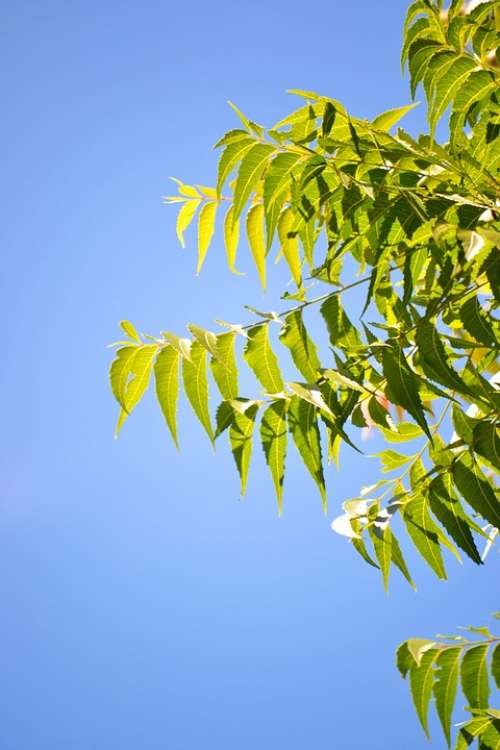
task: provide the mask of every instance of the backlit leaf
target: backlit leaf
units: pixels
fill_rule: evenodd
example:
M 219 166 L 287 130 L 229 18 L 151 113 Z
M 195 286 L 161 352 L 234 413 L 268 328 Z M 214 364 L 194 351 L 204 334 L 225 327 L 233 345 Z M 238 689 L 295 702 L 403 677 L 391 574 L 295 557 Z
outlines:
M 321 367 L 316 348 L 305 327 L 301 310 L 297 310 L 288 315 L 285 320 L 285 324 L 280 334 L 280 340 L 290 351 L 294 363 L 298 370 L 304 377 L 308 383 L 314 383 L 318 377 L 318 371 Z
M 283 484 L 285 472 L 285 462 L 287 447 L 287 433 L 286 420 L 287 400 L 281 399 L 271 403 L 264 412 L 261 423 L 260 434 L 265 457 L 270 470 L 277 497 L 278 513 L 281 514 L 282 509 Z
M 254 205 L 249 209 L 246 220 L 247 235 L 249 244 L 253 259 L 257 269 L 262 289 L 266 289 L 266 249 L 264 235 L 264 206 L 260 203 Z
M 327 502 L 325 482 L 323 472 L 320 436 L 317 420 L 316 409 L 313 405 L 295 395 L 289 401 L 288 414 L 288 426 L 298 451 L 307 468 L 319 489 L 325 514 L 327 510 Z
M 154 369 L 156 388 L 156 393 L 162 412 L 175 444 L 178 449 L 178 443 L 176 418 L 178 397 L 179 393 L 179 363 L 180 355 L 172 346 L 168 345 L 161 348 L 156 360 Z
M 184 358 L 182 361 L 182 372 L 185 392 L 193 410 L 207 433 L 212 443 L 214 442 L 214 436 L 211 424 L 208 403 L 207 358 L 207 351 L 199 342 L 195 341 L 192 345 L 191 350 L 191 361 Z
M 245 347 L 244 354 L 245 359 L 266 392 L 272 394 L 283 392 L 284 385 L 282 377 L 278 366 L 278 362 L 269 342 L 268 324 L 260 324 L 249 329 L 247 343 Z

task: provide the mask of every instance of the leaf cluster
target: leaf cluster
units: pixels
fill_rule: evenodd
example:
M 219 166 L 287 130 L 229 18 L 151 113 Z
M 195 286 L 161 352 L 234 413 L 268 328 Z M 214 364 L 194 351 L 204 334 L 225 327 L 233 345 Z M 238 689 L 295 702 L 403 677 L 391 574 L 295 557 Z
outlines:
M 454 746 L 455 750 L 462 750 L 470 745 L 477 739 L 479 750 L 495 750 L 500 744 L 500 711 L 490 706 L 491 679 L 496 687 L 500 689 L 500 638 L 492 634 L 487 627 L 464 627 L 473 637 L 468 639 L 461 635 L 443 635 L 434 640 L 415 638 L 402 642 L 397 651 L 397 666 L 402 677 L 408 679 L 412 697 L 419 720 L 428 738 L 428 708 L 432 699 L 449 748 L 452 740 L 451 734 L 453 714 L 459 688 L 467 702 L 467 710 L 472 717 L 460 726 Z M 500 612 L 495 616 L 500 619 Z

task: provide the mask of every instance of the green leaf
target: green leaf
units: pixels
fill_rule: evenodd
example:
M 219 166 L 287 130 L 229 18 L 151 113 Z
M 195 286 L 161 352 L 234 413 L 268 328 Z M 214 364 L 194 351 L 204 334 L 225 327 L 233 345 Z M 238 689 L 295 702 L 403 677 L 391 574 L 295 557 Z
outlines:
M 382 465 L 382 471 L 385 473 L 392 471 L 402 466 L 411 460 L 412 456 L 403 455 L 391 449 L 387 449 L 377 454 L 381 461 Z
M 240 225 L 239 220 L 233 222 L 233 206 L 231 205 L 225 215 L 224 222 L 224 239 L 226 251 L 227 264 L 231 272 L 237 275 L 242 275 L 236 268 L 235 265 L 240 233 Z
M 213 201 L 209 201 L 204 203 L 200 211 L 198 219 L 198 259 L 196 273 L 199 274 L 203 265 L 206 254 L 214 233 L 217 208 L 217 202 Z
M 407 566 L 399 544 L 395 536 L 389 528 L 385 531 L 390 531 L 392 537 L 391 544 L 391 558 L 392 564 L 396 566 L 413 589 L 416 590 L 416 587 L 413 581 Z
M 271 155 L 276 150 L 273 146 L 257 143 L 243 156 L 240 166 L 234 190 L 234 210 L 233 221 L 239 217 L 251 193 L 255 188 L 264 170 Z
M 194 324 L 190 323 L 187 327 L 194 337 L 207 351 L 211 356 L 216 357 L 218 356 L 217 343 L 217 337 L 213 332 L 206 330 Z
M 414 660 L 409 650 L 407 641 L 402 642 L 396 652 L 396 663 L 398 670 L 403 678 L 407 678 L 406 677 L 410 669 L 414 664 Z
M 298 288 L 302 285 L 301 269 L 301 263 L 298 239 L 296 235 L 292 230 L 295 220 L 293 213 L 291 209 L 287 209 L 280 214 L 278 222 L 278 233 L 282 251 L 295 283 Z
M 413 103 L 408 105 L 388 110 L 378 115 L 372 122 L 372 126 L 377 129 L 387 131 L 401 119 L 410 111 L 416 107 L 419 103 Z
M 327 513 L 327 500 L 325 483 L 323 471 L 320 436 L 317 420 L 316 409 L 313 405 L 295 395 L 290 400 L 287 416 L 289 429 L 301 457 L 320 491 L 324 512 Z
M 154 371 L 155 375 L 156 391 L 157 398 L 166 422 L 175 444 L 177 448 L 179 447 L 177 435 L 176 415 L 179 390 L 179 363 L 180 355 L 172 346 L 168 345 L 161 348 L 155 363 Z
M 478 464 L 472 460 L 469 456 L 465 456 L 455 461 L 452 466 L 453 479 L 459 491 L 470 506 L 485 519 L 495 527 L 500 529 L 500 505 L 490 484 L 484 476 Z
M 392 546 L 393 536 L 391 531 L 388 526 L 383 527 L 371 526 L 369 532 L 373 545 L 376 558 L 382 573 L 385 593 L 388 591 L 388 587 L 390 571 L 390 567 L 392 558 Z
M 215 144 L 213 148 L 215 149 L 228 144 L 244 139 L 248 139 L 248 131 L 240 129 L 231 129 L 225 133 L 223 137 L 218 140 Z
M 439 541 L 439 531 L 429 514 L 427 501 L 424 496 L 417 496 L 404 506 L 402 510 L 402 515 L 408 533 L 418 551 L 440 579 L 446 580 L 447 577 Z
M 280 341 L 290 350 L 293 361 L 298 370 L 304 377 L 308 383 L 315 383 L 318 377 L 318 371 L 321 367 L 317 354 L 316 346 L 310 337 L 304 325 L 302 312 L 299 308 L 285 317 L 285 324 L 280 334 Z
M 320 307 L 320 311 L 328 330 L 330 341 L 333 347 L 339 346 L 348 348 L 358 346 L 362 343 L 358 332 L 344 311 L 340 299 L 339 295 L 335 294 L 327 298 Z
M 230 331 L 226 333 L 220 334 L 216 337 L 216 352 L 217 356 L 212 358 L 210 363 L 212 374 L 219 390 L 224 399 L 229 400 L 237 398 L 238 394 L 238 374 L 235 353 L 235 344 L 236 334 Z
M 496 334 L 492 324 L 478 301 L 477 297 L 472 297 L 460 308 L 460 317 L 464 327 L 468 331 L 472 337 L 488 346 L 498 347 L 498 335 Z
M 423 655 L 428 651 L 436 646 L 435 642 L 428 639 L 416 638 L 412 638 L 406 642 L 410 653 L 413 659 L 416 666 L 420 666 L 422 661 Z
M 216 426 L 215 439 L 219 437 L 231 424 L 234 418 L 234 410 L 232 405 L 232 401 L 224 400 L 218 405 L 216 412 Z
M 270 210 L 274 203 L 282 201 L 286 193 L 290 187 L 292 170 L 300 161 L 304 159 L 304 155 L 293 153 L 279 153 L 271 162 L 267 173 L 264 180 L 264 189 L 263 193 L 266 212 Z
M 390 393 L 388 395 L 390 400 L 406 409 L 431 440 L 431 434 L 425 418 L 422 404 L 419 393 L 419 386 L 417 378 L 407 364 L 403 350 L 396 346 L 383 348 L 382 353 L 383 371 L 388 384 Z
M 250 367 L 266 392 L 272 394 L 283 392 L 284 385 L 278 365 L 277 359 L 271 348 L 269 340 L 268 328 L 267 324 L 260 324 L 249 329 L 247 343 L 244 350 L 244 357 Z
M 398 443 L 407 442 L 422 437 L 423 433 L 422 429 L 419 426 L 409 422 L 400 422 L 395 425 L 395 429 L 393 430 L 377 425 L 387 442 Z
M 488 729 L 492 722 L 492 719 L 488 717 L 479 717 L 471 720 L 461 727 L 456 739 L 455 750 L 464 750 L 469 747 L 474 740 L 474 738 L 480 736 Z
M 270 404 L 264 412 L 260 429 L 260 434 L 266 462 L 269 467 L 276 492 L 279 516 L 282 512 L 283 485 L 285 472 L 285 462 L 287 447 L 287 435 L 286 422 L 287 400 L 281 399 Z
M 449 477 L 437 476 L 429 486 L 429 501 L 432 512 L 445 528 L 457 545 L 478 565 L 482 563 L 480 555 L 476 547 L 466 515 L 458 499 L 452 495 Z
M 220 197 L 225 181 L 248 151 L 255 145 L 255 140 L 248 137 L 229 144 L 223 151 L 218 164 L 217 195 Z
M 498 643 L 494 648 L 491 659 L 491 671 L 496 687 L 500 690 L 500 643 Z
M 451 743 L 451 719 L 457 690 L 461 650 L 458 646 L 443 650 L 439 654 L 436 661 L 436 679 L 433 686 L 433 691 L 436 704 L 436 708 L 449 748 Z
M 424 365 L 424 369 L 429 377 L 446 386 L 461 393 L 470 394 L 470 389 L 463 381 L 456 372 L 449 364 L 445 348 L 442 342 L 442 338 L 439 333 L 430 321 L 423 321 L 418 325 L 415 338 L 419 353 Z
M 474 102 L 484 98 L 490 93 L 494 93 L 498 87 L 498 82 L 490 72 L 483 70 L 476 70 L 470 74 L 465 82 L 460 88 L 456 94 L 453 104 L 453 113 L 450 123 L 450 129 L 452 137 L 455 140 L 463 127 L 466 117 L 468 111 Z
M 110 367 L 110 383 L 113 394 L 121 407 L 125 410 L 125 393 L 131 369 L 131 365 L 136 354 L 137 350 L 136 346 L 131 345 L 119 348 L 116 352 L 116 355 Z
M 439 120 L 449 104 L 453 99 L 457 91 L 471 73 L 476 67 L 477 63 L 472 60 L 470 56 L 461 56 L 455 58 L 435 82 L 435 89 L 432 102 L 430 102 L 429 111 L 429 122 L 432 135 Z
M 192 343 L 191 339 L 185 338 L 181 338 L 167 331 L 163 331 L 162 334 L 163 338 L 184 358 L 191 360 L 191 349 Z
M 249 402 L 247 408 L 240 410 L 234 410 L 234 415 L 233 420 L 230 426 L 229 435 L 232 452 L 241 480 L 241 496 L 245 495 L 248 473 L 252 450 L 252 441 L 253 433 L 258 406 L 255 402 Z
M 487 662 L 488 644 L 484 644 L 467 649 L 462 659 L 461 672 L 461 683 L 464 694 L 472 708 L 484 708 L 488 707 L 489 690 L 487 666 Z
M 478 453 L 500 472 L 500 439 L 496 425 L 490 422 L 482 421 L 474 427 L 473 434 L 473 447 L 476 453 Z
M 181 207 L 177 217 L 176 230 L 177 236 L 182 247 L 185 247 L 184 233 L 193 219 L 197 209 L 201 203 L 201 199 L 193 199 L 191 200 L 187 200 Z
M 120 326 L 127 336 L 128 336 L 139 344 L 143 344 L 142 343 L 141 339 L 135 327 L 131 322 L 126 320 L 120 321 Z
M 191 350 L 191 361 L 184 358 L 182 362 L 182 372 L 185 392 L 193 410 L 207 433 L 212 444 L 214 443 L 214 436 L 211 424 L 208 403 L 208 392 L 207 369 L 206 363 L 207 357 L 207 351 L 199 342 L 195 341 L 192 345 Z
M 433 649 L 428 649 L 422 656 L 420 666 L 414 666 L 410 671 L 410 685 L 413 700 L 418 717 L 427 737 L 429 738 L 428 724 L 427 720 L 428 708 L 432 692 L 432 688 L 434 679 L 434 664 L 440 651 Z
M 249 209 L 246 220 L 246 225 L 248 241 L 253 258 L 258 272 L 261 285 L 264 291 L 266 287 L 266 249 L 264 235 L 264 206 L 261 204 L 255 204 Z
M 116 427 L 115 436 L 117 437 L 127 417 L 139 402 L 148 386 L 152 368 L 153 360 L 158 350 L 158 345 L 145 345 L 140 347 L 136 347 L 134 357 L 130 360 L 129 367 L 129 372 L 132 376 L 126 384 L 123 396 L 123 404 Z

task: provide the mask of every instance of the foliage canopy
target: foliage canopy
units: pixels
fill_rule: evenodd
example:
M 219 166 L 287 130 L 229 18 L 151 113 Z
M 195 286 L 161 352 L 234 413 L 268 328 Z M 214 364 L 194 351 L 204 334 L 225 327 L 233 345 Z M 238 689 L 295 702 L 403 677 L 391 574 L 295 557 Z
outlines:
M 500 300 L 498 165 L 500 161 L 497 42 L 500 25 L 500 1 L 483 2 L 467 12 L 461 0 L 454 0 L 446 11 L 440 2 L 417 0 L 410 5 L 405 22 L 401 61 L 409 73 L 412 97 L 421 85 L 427 101 L 429 133 L 415 138 L 396 125 L 414 104 L 387 110 L 371 121 L 352 116 L 339 101 L 309 91 L 295 90 L 300 106 L 268 130 L 231 105 L 241 123 L 216 142 L 220 153 L 215 187 L 188 185 L 176 179 L 178 194 L 165 200 L 178 205 L 177 234 L 181 245 L 190 223 L 197 222 L 198 274 L 215 233 L 217 213 L 224 212 L 223 235 L 229 270 L 236 274 L 240 234 L 245 233 L 261 286 L 265 289 L 268 259 L 273 252 L 287 265 L 294 289 L 283 294 L 289 307 L 279 314 L 248 308 L 254 317 L 246 326 L 220 322 L 221 331 L 211 332 L 189 323 L 189 337 L 165 331 L 159 336 L 139 335 L 131 322 L 121 321 L 127 341 L 120 341 L 110 372 L 112 391 L 120 406 L 117 434 L 154 377 L 157 398 L 174 442 L 178 445 L 176 412 L 181 387 L 212 444 L 226 432 L 245 493 L 254 438 L 262 445 L 281 513 L 288 442 L 294 443 L 327 511 L 326 462 L 337 457 L 342 443 L 357 451 L 356 428 L 377 430 L 389 446 L 379 454 L 384 477 L 343 504 L 344 513 L 331 524 L 369 564 L 379 569 L 387 589 L 392 566 L 414 585 L 395 531 L 399 527 L 438 578 L 447 578 L 443 549 L 482 565 L 481 539 L 488 549 L 500 528 L 500 508 L 493 476 L 500 467 L 498 365 L 499 323 L 494 314 Z M 459 677 L 474 717 L 459 733 L 456 748 L 466 747 L 478 736 L 481 748 L 500 747 L 499 713 L 488 707 L 486 656 L 496 639 L 481 628 L 484 642 L 408 640 L 398 650 L 398 665 L 403 676 L 408 675 L 419 719 L 427 732 L 427 707 L 432 694 L 449 744 L 451 715 Z M 322 362 L 303 316 L 308 308 L 318 309 L 331 345 L 328 361 Z M 365 288 L 361 322 L 355 326 L 345 311 L 345 295 L 354 287 Z M 241 394 L 238 384 L 241 357 L 261 385 L 260 393 Z M 290 355 L 299 377 L 285 382 L 280 361 Z M 221 398 L 214 418 L 209 409 L 209 374 Z M 436 128 L 447 112 L 448 141 L 436 141 Z M 496 644 L 490 668 L 498 685 L 500 651 Z M 273 346 L 269 328 L 279 326 L 279 355 Z

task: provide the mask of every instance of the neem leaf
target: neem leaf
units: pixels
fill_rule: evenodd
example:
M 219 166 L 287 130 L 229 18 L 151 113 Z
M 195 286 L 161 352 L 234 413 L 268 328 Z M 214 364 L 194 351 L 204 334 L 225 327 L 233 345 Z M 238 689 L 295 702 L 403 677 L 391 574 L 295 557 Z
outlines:
M 227 263 L 230 271 L 237 275 L 241 275 L 235 266 L 237 250 L 239 241 L 240 229 L 240 225 L 239 220 L 233 222 L 233 205 L 231 205 L 225 215 L 224 222 L 224 240 L 226 252 Z
M 361 340 L 358 332 L 344 311 L 340 299 L 339 295 L 335 294 L 326 299 L 321 306 L 320 311 L 328 330 L 330 341 L 333 347 L 340 346 L 347 347 L 360 345 Z
M 131 322 L 126 320 L 120 321 L 120 325 L 122 329 L 128 337 L 140 344 L 142 343 L 141 339 L 135 327 Z
M 497 426 L 491 422 L 486 421 L 482 421 L 473 428 L 473 447 L 475 452 L 480 454 L 484 458 L 500 472 L 500 438 L 498 432 Z
M 210 363 L 212 374 L 222 396 L 225 400 L 235 399 L 238 395 L 238 374 L 234 348 L 236 336 L 235 332 L 229 332 L 216 335 L 216 352 L 217 356 L 212 358 Z
M 267 324 L 260 324 L 249 329 L 247 343 L 244 350 L 244 358 L 267 393 L 282 393 L 284 385 L 278 365 L 277 359 L 270 345 Z
M 217 195 L 220 197 L 222 188 L 227 178 L 232 172 L 236 165 L 255 144 L 255 142 L 252 138 L 248 137 L 229 144 L 223 151 L 218 164 Z
M 377 129 L 387 131 L 411 110 L 418 106 L 418 103 L 413 103 L 408 105 L 388 110 L 378 115 L 372 122 L 372 126 Z
M 118 436 L 125 420 L 139 402 L 143 395 L 149 383 L 153 361 L 158 349 L 158 345 L 145 345 L 140 347 L 135 347 L 135 354 L 128 365 L 129 373 L 133 376 L 126 383 L 123 395 L 123 408 L 121 409 L 114 436 Z
M 137 347 L 133 345 L 129 345 L 121 348 L 116 351 L 116 355 L 110 367 L 110 383 L 113 394 L 121 407 L 125 409 L 125 392 L 128 380 L 131 370 L 131 364 L 137 351 Z
M 428 708 L 432 692 L 432 688 L 434 679 L 434 664 L 439 654 L 439 650 L 430 648 L 423 653 L 419 666 L 413 666 L 410 670 L 410 685 L 413 700 L 418 717 L 427 737 L 429 737 L 428 724 L 427 720 Z
M 384 590 L 388 592 L 388 587 L 390 568 L 392 557 L 392 546 L 393 536 L 389 527 L 384 527 L 370 526 L 369 532 L 374 548 L 376 558 L 383 576 Z
M 290 351 L 294 363 L 298 370 L 304 377 L 308 383 L 314 383 L 318 377 L 318 371 L 321 367 L 317 354 L 316 346 L 310 337 L 305 327 L 301 310 L 296 310 L 285 317 L 285 325 L 280 334 L 280 340 Z
M 500 528 L 500 504 L 495 495 L 493 488 L 484 475 L 478 464 L 467 455 L 453 462 L 452 467 L 452 472 L 454 481 L 459 491 L 472 508 L 496 528 Z
M 327 510 L 327 501 L 325 483 L 323 471 L 320 436 L 317 420 L 316 407 L 295 395 L 290 400 L 287 414 L 288 418 L 288 425 L 294 441 L 300 455 L 316 484 L 319 489 L 325 514 Z
M 264 236 L 264 206 L 260 203 L 252 206 L 249 210 L 246 219 L 246 225 L 248 241 L 255 265 L 257 269 L 262 288 L 265 290 L 266 286 L 266 248 Z
M 439 476 L 433 480 L 429 486 L 429 499 L 430 507 L 437 519 L 441 522 L 457 545 L 478 565 L 482 563 L 480 555 L 476 547 L 466 515 L 458 499 L 452 495 L 447 486 L 447 479 Z
M 234 189 L 234 210 L 233 221 L 239 217 L 245 204 L 260 178 L 264 170 L 271 155 L 276 150 L 273 146 L 257 143 L 244 155 L 240 165 L 236 182 Z
M 179 363 L 180 355 L 172 346 L 168 345 L 161 349 L 156 360 L 154 369 L 156 388 L 156 393 L 162 412 L 175 444 L 178 449 L 178 442 L 176 420 L 177 404 L 179 392 Z
M 395 345 L 391 347 L 382 348 L 382 358 L 384 375 L 388 383 L 390 394 L 389 399 L 398 404 L 408 411 L 431 440 L 431 434 L 425 418 L 422 404 L 419 393 L 419 384 L 415 375 L 408 365 L 403 350 Z
M 295 220 L 294 214 L 291 209 L 286 209 L 280 215 L 278 222 L 278 233 L 282 251 L 295 283 L 297 287 L 300 287 L 302 282 L 301 275 L 301 263 L 298 239 L 296 235 L 292 230 Z
M 495 647 L 492 654 L 491 661 L 491 671 L 496 685 L 499 690 L 500 688 L 500 642 Z
M 470 394 L 471 390 L 464 382 L 450 365 L 448 359 L 445 348 L 442 342 L 442 338 L 437 330 L 430 321 L 423 321 L 418 325 L 415 338 L 419 353 L 425 367 L 426 372 L 431 378 L 435 379 L 440 383 L 461 393 Z
M 283 483 L 285 471 L 285 462 L 287 447 L 287 435 L 286 418 L 287 402 L 284 398 L 270 404 L 264 412 L 261 423 L 260 434 L 265 457 L 270 470 L 276 493 L 278 505 L 278 512 L 281 516 L 282 510 Z
M 433 691 L 436 703 L 436 708 L 447 742 L 449 747 L 451 740 L 450 734 L 451 726 L 451 720 L 458 682 L 461 649 L 457 647 L 451 647 L 440 652 L 436 661 L 436 679 L 433 686 Z
M 201 199 L 193 199 L 191 200 L 187 200 L 181 207 L 177 217 L 176 230 L 177 236 L 182 247 L 185 247 L 184 233 L 193 219 L 197 209 L 201 203 Z
M 461 679 L 462 689 L 468 701 L 469 705 L 473 708 L 486 708 L 488 705 L 489 691 L 487 663 L 488 644 L 482 644 L 467 649 L 462 659 L 461 672 Z
M 206 254 L 214 233 L 217 208 L 218 205 L 216 201 L 209 201 L 204 203 L 199 213 L 198 222 L 198 259 L 196 273 L 199 274 L 203 265 Z
M 195 413 L 208 435 L 213 445 L 214 442 L 214 436 L 211 424 L 208 403 L 208 387 L 206 362 L 207 358 L 207 351 L 198 341 L 194 341 L 191 348 L 191 361 L 184 358 L 182 362 L 182 369 L 184 388 L 188 399 Z
M 258 404 L 250 401 L 248 407 L 244 410 L 234 410 L 234 416 L 229 431 L 229 435 L 232 453 L 240 475 L 241 481 L 241 495 L 245 495 L 249 467 L 252 449 L 252 439 L 255 422 L 255 418 L 258 410 Z
M 407 531 L 415 546 L 423 558 L 431 567 L 439 578 L 446 580 L 447 578 L 439 540 L 439 532 L 430 515 L 427 508 L 427 501 L 424 496 L 417 496 L 404 506 L 402 510 L 402 516 L 406 526 Z
M 489 318 L 478 301 L 477 297 L 471 297 L 460 309 L 460 317 L 464 327 L 476 340 L 488 346 L 498 347 L 498 336 L 494 328 L 494 324 Z M 496 328 L 499 328 L 497 323 Z

